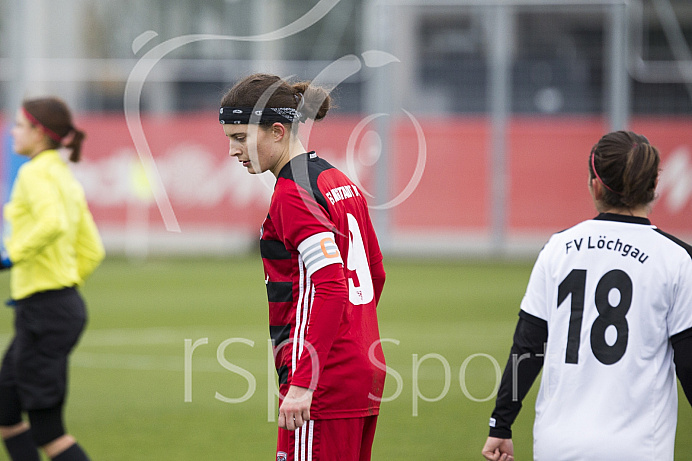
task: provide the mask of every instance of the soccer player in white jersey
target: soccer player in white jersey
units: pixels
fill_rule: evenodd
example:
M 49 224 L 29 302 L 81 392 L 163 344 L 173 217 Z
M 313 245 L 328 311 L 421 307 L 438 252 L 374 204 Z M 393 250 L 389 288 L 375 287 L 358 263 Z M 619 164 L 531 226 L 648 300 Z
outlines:
M 543 372 L 536 407 L 534 430 L 534 460 L 572 460 L 594 461 L 619 459 L 649 461 L 673 461 L 678 403 L 676 373 L 688 400 L 692 402 L 692 247 L 652 225 L 647 217 L 654 199 L 659 169 L 659 152 L 645 137 L 631 132 L 619 131 L 604 135 L 592 150 L 589 159 L 589 189 L 599 216 L 552 236 L 538 256 L 522 302 L 512 347 L 490 422 L 490 434 L 481 452 L 487 460 L 513 460 L 512 424 L 521 408 L 521 402 L 542 368 Z

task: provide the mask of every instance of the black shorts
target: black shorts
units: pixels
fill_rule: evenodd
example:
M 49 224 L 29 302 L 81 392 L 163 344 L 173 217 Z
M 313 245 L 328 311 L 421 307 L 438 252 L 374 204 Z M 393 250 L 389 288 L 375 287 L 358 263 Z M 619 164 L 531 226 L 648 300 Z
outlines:
M 0 371 L 0 388 L 15 387 L 23 411 L 54 408 L 62 404 L 66 396 L 67 380 L 68 356 L 80 337 L 86 323 L 86 309 L 83 299 L 74 287 L 37 293 L 16 302 L 15 335 L 4 357 Z

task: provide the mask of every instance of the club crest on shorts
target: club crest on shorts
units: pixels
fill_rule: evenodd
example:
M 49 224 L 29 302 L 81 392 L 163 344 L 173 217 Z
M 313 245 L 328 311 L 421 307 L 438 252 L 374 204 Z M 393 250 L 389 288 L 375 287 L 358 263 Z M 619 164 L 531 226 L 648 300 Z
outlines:
M 287 459 L 287 453 L 282 451 L 278 452 L 277 451 L 276 461 L 286 461 Z

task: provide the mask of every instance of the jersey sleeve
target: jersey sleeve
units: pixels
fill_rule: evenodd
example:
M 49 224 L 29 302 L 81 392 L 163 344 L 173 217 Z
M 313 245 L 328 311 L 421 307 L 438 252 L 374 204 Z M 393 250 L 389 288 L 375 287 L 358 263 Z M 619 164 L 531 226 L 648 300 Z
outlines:
M 675 281 L 674 292 L 674 304 L 668 316 L 668 330 L 671 337 L 681 332 L 692 328 L 692 257 L 685 260 L 681 266 L 677 280 Z
M 369 255 L 368 256 L 371 277 L 373 284 L 375 300 L 376 305 L 379 304 L 379 300 L 386 280 L 386 275 L 383 263 L 383 257 L 375 231 L 369 216 L 367 212 L 365 218 L 367 222 L 367 237 Z
M 521 302 L 521 310 L 533 316 L 546 321 L 549 319 L 548 315 L 549 303 L 547 299 L 546 278 L 546 267 L 548 250 L 547 245 L 541 251 L 533 268 L 531 273 L 525 294 Z
M 542 368 L 544 360 L 544 349 L 548 334 L 548 330 L 546 322 L 522 311 L 520 311 L 509 358 L 506 365 L 497 394 L 496 405 L 491 417 L 489 434 L 491 437 L 506 438 L 512 438 L 511 427 L 522 407 L 522 402 Z
M 66 232 L 68 228 L 67 213 L 60 199 L 60 194 L 53 182 L 44 172 L 34 169 L 25 168 L 21 170 L 17 180 L 17 190 L 31 206 L 31 214 L 37 217 L 34 224 L 28 232 L 19 235 L 14 232 L 6 245 L 11 261 L 16 264 L 31 258 Z
M 680 382 L 689 403 L 692 404 L 692 328 L 672 336 L 671 341 L 674 352 L 674 361 L 676 370 L 676 374 Z
M 92 216 L 85 201 L 81 204 L 81 219 L 77 231 L 75 248 L 77 256 L 77 265 L 79 277 L 82 282 L 92 274 L 105 257 L 105 250 L 97 228 Z
M 378 262 L 374 263 L 371 262 L 370 267 L 371 276 L 373 284 L 375 300 L 376 305 L 378 305 L 384 285 L 386 277 L 385 270 L 381 258 Z
M 290 384 L 315 390 L 327 360 L 327 357 L 337 334 L 348 298 L 348 293 L 344 273 L 341 265 L 328 264 L 314 272 L 311 278 L 315 288 L 313 302 L 310 311 L 310 317 L 305 338 L 305 346 L 308 353 L 303 353 L 298 361 Z
M 532 270 L 524 297 L 523 297 L 509 358 L 502 377 L 496 400 L 496 405 L 490 420 L 490 437 L 511 438 L 511 427 L 522 406 L 522 400 L 528 392 L 543 366 L 543 353 L 548 334 L 548 312 L 546 268 L 550 241 L 541 251 Z

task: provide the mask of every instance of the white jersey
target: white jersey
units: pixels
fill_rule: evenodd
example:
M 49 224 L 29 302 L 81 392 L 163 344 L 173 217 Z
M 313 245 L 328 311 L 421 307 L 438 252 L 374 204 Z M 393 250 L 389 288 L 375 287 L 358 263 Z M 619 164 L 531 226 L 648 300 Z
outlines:
M 677 421 L 677 390 L 670 337 L 692 327 L 692 258 L 689 247 L 662 233 L 646 219 L 603 214 L 596 219 L 586 221 L 552 236 L 539 255 L 521 305 L 522 310 L 547 322 L 548 334 L 541 385 L 536 404 L 536 418 L 534 428 L 534 458 L 541 461 L 574 460 L 620 460 L 673 461 L 674 444 Z

